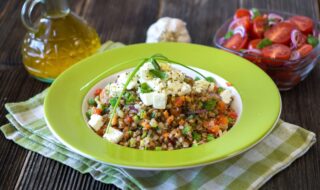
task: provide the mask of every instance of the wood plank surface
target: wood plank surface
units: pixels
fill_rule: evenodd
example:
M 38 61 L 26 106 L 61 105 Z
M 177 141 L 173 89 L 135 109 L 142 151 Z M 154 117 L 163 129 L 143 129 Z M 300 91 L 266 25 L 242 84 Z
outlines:
M 72 10 L 87 20 L 89 24 L 95 28 L 103 41 L 108 40 L 118 41 L 128 44 L 144 42 L 147 28 L 160 17 L 167 16 L 180 18 L 186 21 L 193 42 L 206 45 L 212 45 L 212 38 L 215 32 L 225 19 L 231 17 L 238 7 L 253 7 L 283 11 L 306 15 L 319 20 L 319 4 L 317 0 L 199 0 L 116 0 L 79 0 L 70 2 Z M 89 174 L 83 175 L 68 167 L 29 151 L 22 148 L 0 135 L 0 189 L 117 189 L 112 185 L 103 184 L 94 180 Z M 30 77 L 24 69 L 21 61 L 20 46 L 26 30 L 20 20 L 20 12 L 23 0 L 12 0 L 8 1 L 0 1 L 0 125 L 6 124 L 4 104 L 8 102 L 14 102 L 26 100 L 49 86 Z M 291 91 L 282 92 L 283 108 L 282 119 L 299 125 L 320 135 L 320 67 L 318 64 L 308 78 Z M 318 141 L 306 155 L 296 161 L 289 167 L 271 179 L 262 189 L 311 189 L 320 189 L 320 145 Z

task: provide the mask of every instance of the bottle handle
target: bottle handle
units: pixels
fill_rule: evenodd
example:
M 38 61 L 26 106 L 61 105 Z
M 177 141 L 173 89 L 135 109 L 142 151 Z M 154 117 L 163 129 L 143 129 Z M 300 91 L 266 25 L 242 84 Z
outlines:
M 37 27 L 33 22 L 31 18 L 32 12 L 35 6 L 40 3 L 41 4 L 43 4 L 43 1 L 41 0 L 26 0 L 21 10 L 21 18 L 22 22 L 26 28 L 33 32 L 37 32 L 38 28 Z

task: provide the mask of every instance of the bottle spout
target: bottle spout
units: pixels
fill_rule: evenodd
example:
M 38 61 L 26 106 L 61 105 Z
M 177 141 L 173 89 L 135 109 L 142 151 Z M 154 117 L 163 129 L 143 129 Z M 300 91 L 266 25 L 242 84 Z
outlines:
M 65 16 L 70 12 L 70 9 L 68 4 L 68 0 L 42 0 L 44 4 L 45 11 L 44 12 L 44 16 L 53 18 L 57 18 Z

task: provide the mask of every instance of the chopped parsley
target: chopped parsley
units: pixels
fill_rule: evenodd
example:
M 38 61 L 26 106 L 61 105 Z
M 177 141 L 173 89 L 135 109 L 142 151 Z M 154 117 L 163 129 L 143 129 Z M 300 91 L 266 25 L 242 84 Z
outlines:
M 186 135 L 190 134 L 192 129 L 191 126 L 187 125 L 182 129 L 182 134 L 185 135 Z
M 312 45 L 313 49 L 314 48 L 318 45 L 319 41 L 317 38 L 311 35 L 308 35 L 308 36 L 307 40 L 308 44 Z
M 142 83 L 140 87 L 141 94 L 142 93 L 148 93 L 153 92 L 153 89 L 146 83 Z
M 217 91 L 219 94 L 224 91 L 224 88 L 220 87 L 219 87 Z
M 149 73 L 154 77 L 156 77 L 162 79 L 166 79 L 168 77 L 166 72 L 159 70 L 158 70 L 153 69 L 149 70 Z
M 224 39 L 228 39 L 232 37 L 234 33 L 232 32 L 234 31 L 229 31 L 225 34 Z
M 200 134 L 196 132 L 192 132 L 192 135 L 193 139 L 197 141 L 197 142 L 201 140 L 201 135 Z
M 126 104 L 130 104 L 134 102 L 136 100 L 136 96 L 129 92 L 126 92 L 124 95 L 125 102 Z
M 252 8 L 251 11 L 253 14 L 252 19 L 254 19 L 259 16 L 261 16 L 261 14 L 259 10 L 255 8 Z
M 206 77 L 206 80 L 209 82 L 215 82 L 215 81 L 213 77 Z
M 213 135 L 212 134 L 208 134 L 207 136 L 207 140 L 208 142 L 214 140 L 215 139 Z
M 110 98 L 109 103 L 112 104 L 110 105 L 114 107 L 117 101 L 118 97 L 114 97 Z
M 92 106 L 94 106 L 96 103 L 94 98 L 89 98 L 88 100 L 88 104 Z
M 272 41 L 267 38 L 265 38 L 259 42 L 257 46 L 258 49 L 261 49 L 267 46 L 272 45 Z
M 215 99 L 211 99 L 211 100 L 206 101 L 203 105 L 205 109 L 209 111 L 213 109 L 216 105 L 217 101 Z

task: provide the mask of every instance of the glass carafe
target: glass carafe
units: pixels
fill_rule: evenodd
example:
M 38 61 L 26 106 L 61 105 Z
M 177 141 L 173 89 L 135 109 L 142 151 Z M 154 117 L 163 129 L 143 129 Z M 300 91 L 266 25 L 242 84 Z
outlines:
M 92 54 L 100 47 L 100 40 L 95 30 L 87 25 L 85 21 L 70 11 L 66 0 L 26 0 L 21 11 L 21 17 L 23 24 L 27 27 L 28 31 L 23 41 L 22 50 L 23 63 L 28 72 L 33 76 L 38 79 L 45 82 L 52 82 L 57 76 L 71 65 Z M 41 5 L 42 14 L 38 22 L 34 23 L 32 22 L 31 15 L 33 10 L 36 5 Z

